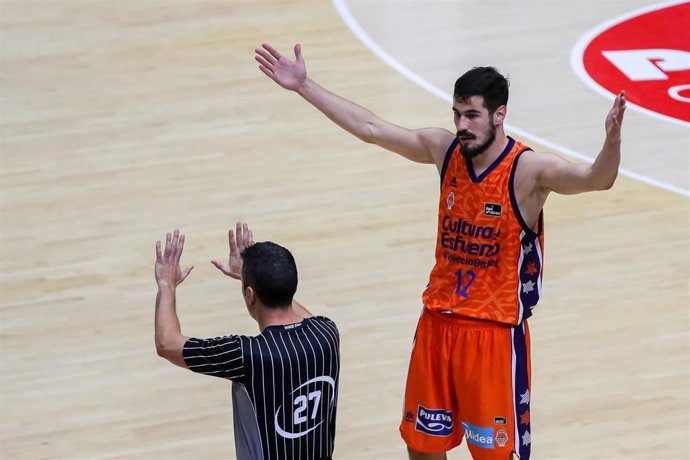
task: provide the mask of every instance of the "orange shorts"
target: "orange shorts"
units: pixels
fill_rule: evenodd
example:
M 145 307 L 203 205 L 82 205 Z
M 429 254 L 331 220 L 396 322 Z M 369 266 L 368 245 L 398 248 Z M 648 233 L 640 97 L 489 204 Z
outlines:
M 529 332 L 526 321 L 520 327 L 431 311 L 424 309 L 418 325 L 408 373 L 403 416 L 400 428 L 401 434 L 410 449 L 421 452 L 441 453 L 460 445 L 464 436 L 474 460 L 507 460 L 514 451 L 523 460 L 529 459 L 531 442 L 530 433 L 529 391 L 530 371 Z

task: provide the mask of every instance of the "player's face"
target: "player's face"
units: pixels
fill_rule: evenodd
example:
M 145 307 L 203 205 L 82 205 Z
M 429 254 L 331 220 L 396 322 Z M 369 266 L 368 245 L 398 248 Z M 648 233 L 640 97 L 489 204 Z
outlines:
M 482 96 L 474 96 L 460 101 L 455 101 L 453 105 L 454 119 L 457 131 L 457 136 L 462 146 L 462 153 L 464 157 L 469 159 L 477 156 L 483 153 L 494 141 L 496 137 L 496 128 L 493 121 L 493 117 L 484 105 L 484 101 Z

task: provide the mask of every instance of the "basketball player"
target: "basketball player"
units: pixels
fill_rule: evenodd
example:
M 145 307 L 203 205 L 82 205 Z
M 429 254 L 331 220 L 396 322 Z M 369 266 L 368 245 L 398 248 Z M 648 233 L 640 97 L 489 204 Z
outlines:
M 177 230 L 166 235 L 165 249 L 161 251 L 161 241 L 156 243 L 155 277 L 158 285 L 155 319 L 155 340 L 158 354 L 176 365 L 200 373 L 231 380 L 236 454 L 239 460 L 309 459 L 318 460 L 331 459 L 334 444 L 339 368 L 339 334 L 335 324 L 327 318 L 313 315 L 292 298 L 297 288 L 297 271 L 294 259 L 288 250 L 272 242 L 253 243 L 252 234 L 247 224 L 237 223 L 235 234 L 228 230 L 230 253 L 227 265 L 216 260 L 211 262 L 227 276 L 240 280 L 245 303 L 251 317 L 257 321 L 261 333 L 254 337 L 235 335 L 205 339 L 184 337 L 176 313 L 175 290 L 194 267 L 180 269 L 179 263 L 186 237 Z
M 503 125 L 507 114 L 508 81 L 492 67 L 473 68 L 456 80 L 452 108 L 456 132 L 440 128 L 407 129 L 385 121 L 363 107 L 335 95 L 308 78 L 300 44 L 295 45 L 293 62 L 266 43 L 255 51 L 260 70 L 280 86 L 297 93 L 342 128 L 366 142 L 375 144 L 415 162 L 436 164 L 441 180 L 435 265 L 423 295 L 424 308 L 417 329 L 408 374 L 403 414 L 400 429 L 411 459 L 446 459 L 445 452 L 460 444 L 464 436 L 473 458 L 482 460 L 509 459 L 514 452 L 521 459 L 529 459 L 531 443 L 530 414 L 530 358 L 528 320 L 541 292 L 544 238 L 542 209 L 549 193 L 572 194 L 610 188 L 615 181 L 620 160 L 621 129 L 626 103 L 623 91 L 617 97 L 605 121 L 606 141 L 593 164 L 573 164 L 551 153 L 538 153 L 505 134 Z

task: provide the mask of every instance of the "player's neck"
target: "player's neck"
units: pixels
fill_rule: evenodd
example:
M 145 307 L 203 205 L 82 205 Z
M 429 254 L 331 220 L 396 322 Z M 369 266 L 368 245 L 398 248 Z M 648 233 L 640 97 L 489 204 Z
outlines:
M 496 133 L 496 138 L 487 149 L 481 154 L 472 158 L 472 163 L 476 174 L 480 174 L 494 163 L 494 162 L 502 153 L 505 149 L 509 141 L 505 134 L 502 130 Z

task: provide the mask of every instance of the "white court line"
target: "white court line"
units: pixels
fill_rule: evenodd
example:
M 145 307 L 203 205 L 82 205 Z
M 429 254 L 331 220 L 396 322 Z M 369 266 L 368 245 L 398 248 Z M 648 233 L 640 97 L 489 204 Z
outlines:
M 675 0 L 640 8 L 624 14 L 605 22 L 591 29 L 584 34 L 572 49 L 570 59 L 571 67 L 576 75 L 588 86 L 596 92 L 613 101 L 616 96 L 605 88 L 599 85 L 587 72 L 584 67 L 583 56 L 586 49 L 591 42 L 595 38 L 603 32 L 629 19 L 654 11 L 676 5 L 686 3 L 686 0 Z M 690 123 L 662 114 L 653 111 L 632 103 L 628 101 L 627 106 L 634 110 L 649 116 L 671 123 L 686 127 L 690 127 Z
M 334 7 L 344 22 L 361 42 L 385 63 L 394 69 L 399 73 L 419 86 L 447 102 L 452 103 L 452 96 L 426 81 L 396 60 L 379 46 L 362 28 L 352 15 L 345 3 L 348 0 L 332 0 Z M 547 140 L 506 123 L 505 128 L 520 137 L 525 138 L 542 145 L 550 149 L 579 160 L 591 163 L 593 159 L 586 155 L 555 143 Z M 622 168 L 618 172 L 623 175 L 653 186 L 686 196 L 690 197 L 690 191 L 682 188 L 653 179 Z

